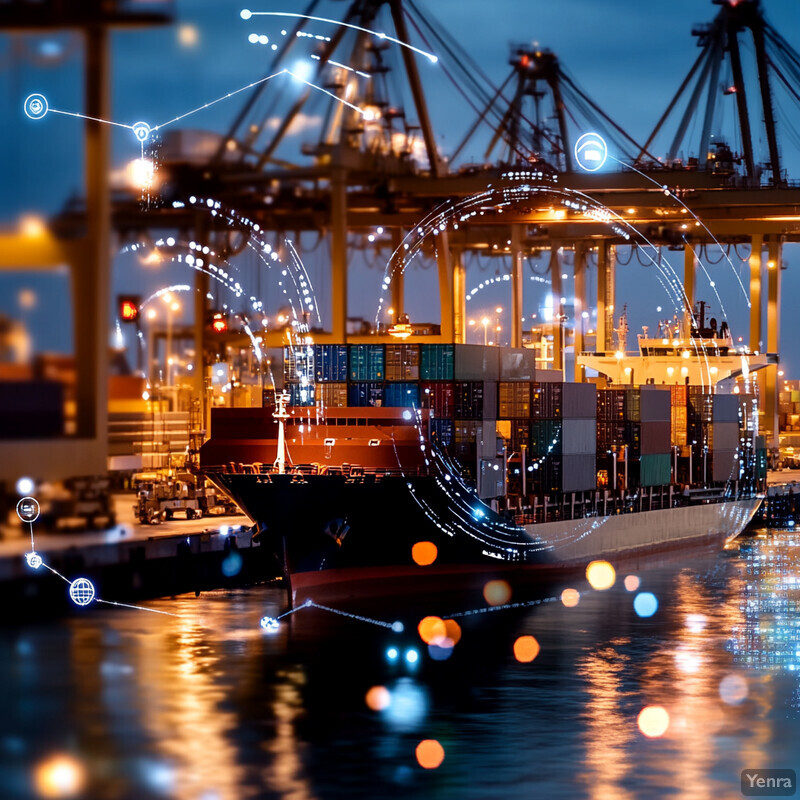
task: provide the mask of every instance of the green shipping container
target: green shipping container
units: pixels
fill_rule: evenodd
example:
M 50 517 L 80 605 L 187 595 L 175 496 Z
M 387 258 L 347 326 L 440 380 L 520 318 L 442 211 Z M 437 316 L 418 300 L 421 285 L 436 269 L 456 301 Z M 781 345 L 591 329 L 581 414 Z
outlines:
M 655 454 L 651 455 L 643 455 L 640 459 L 640 485 L 644 487 L 651 486 L 660 486 L 669 484 L 671 475 L 671 460 L 672 458 L 670 454 Z

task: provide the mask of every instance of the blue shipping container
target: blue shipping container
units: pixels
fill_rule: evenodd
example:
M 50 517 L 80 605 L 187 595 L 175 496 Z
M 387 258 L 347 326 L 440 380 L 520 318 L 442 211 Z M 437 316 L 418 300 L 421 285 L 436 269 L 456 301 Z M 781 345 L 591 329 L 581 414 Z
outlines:
M 357 382 L 348 385 L 347 394 L 347 401 L 348 407 L 365 407 L 372 406 L 379 407 L 383 405 L 384 395 L 384 386 L 382 382 Z
M 379 381 L 385 378 L 385 354 L 383 345 L 350 345 L 349 350 L 349 380 L 354 381 Z
M 439 444 L 445 447 L 451 447 L 454 442 L 454 425 L 453 420 L 447 419 L 431 419 L 431 433 L 436 437 Z
M 454 372 L 454 344 L 422 344 L 420 348 L 420 380 L 453 380 Z
M 419 407 L 419 385 L 416 383 L 401 383 L 387 383 L 384 392 L 384 405 L 387 407 Z
M 315 345 L 314 349 L 315 371 L 316 380 L 322 382 L 342 382 L 347 380 L 348 374 L 348 354 L 346 345 L 332 344 L 334 345 Z
M 290 406 L 315 406 L 315 388 L 312 384 L 304 386 L 297 383 L 287 384 L 290 396 Z

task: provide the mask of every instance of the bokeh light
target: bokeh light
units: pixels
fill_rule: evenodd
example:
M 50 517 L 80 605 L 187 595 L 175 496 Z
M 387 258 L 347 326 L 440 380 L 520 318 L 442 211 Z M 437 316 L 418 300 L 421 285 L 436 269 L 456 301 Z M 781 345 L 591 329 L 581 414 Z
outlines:
M 561 601 L 565 607 L 573 607 L 577 606 L 580 600 L 580 594 L 575 588 L 567 588 L 562 591 L 561 596 Z
M 669 727 L 670 719 L 668 712 L 662 706 L 656 705 L 644 707 L 640 712 L 637 719 L 637 724 L 641 732 L 649 738 L 657 738 L 663 736 Z
M 420 742 L 416 748 L 416 757 L 419 764 L 426 769 L 434 769 L 439 767 L 443 761 L 445 756 L 445 751 L 441 744 L 435 739 L 427 739 Z
M 540 646 L 536 638 L 530 635 L 523 635 L 516 639 L 513 646 L 513 650 L 516 660 L 522 663 L 530 663 L 536 658 L 540 651 Z
M 366 694 L 365 699 L 367 706 L 374 711 L 381 711 L 387 708 L 391 703 L 391 694 L 386 687 L 378 685 L 370 688 Z
M 456 644 L 461 640 L 462 633 L 460 625 L 454 619 L 448 619 L 444 621 L 446 632 L 446 638 L 450 640 L 454 646 Z
M 693 633 L 699 633 L 703 631 L 707 624 L 707 618 L 704 614 L 696 613 L 687 614 L 686 621 L 686 626 L 689 631 Z
M 639 587 L 641 582 L 638 576 L 632 575 L 627 575 L 624 580 L 624 586 L 627 591 L 632 592 L 636 591 Z
M 491 580 L 485 584 L 483 591 L 483 595 L 486 602 L 491 606 L 495 606 L 502 605 L 510 601 L 512 591 L 510 586 L 505 580 Z
M 749 693 L 747 681 L 740 674 L 730 673 L 723 678 L 719 686 L 719 694 L 721 699 L 726 703 L 730 705 L 738 705 L 746 699 Z
M 658 608 L 658 601 L 654 594 L 647 592 L 640 592 L 634 599 L 633 606 L 637 615 L 641 617 L 649 617 L 653 616 Z
M 418 626 L 418 632 L 422 640 L 427 644 L 435 643 L 439 640 L 446 638 L 447 634 L 447 629 L 444 620 L 436 616 L 427 616 L 421 620 Z
M 614 568 L 609 562 L 600 560 L 590 562 L 586 569 L 586 576 L 587 580 L 593 589 L 600 591 L 608 590 L 614 585 L 616 578 L 616 574 Z
M 434 563 L 438 555 L 438 549 L 434 543 L 427 541 L 421 541 L 414 544 L 412 548 L 412 557 L 415 563 L 421 566 L 426 566 Z
M 78 796 L 84 788 L 86 776 L 84 767 L 78 760 L 66 755 L 55 755 L 37 765 L 34 771 L 34 783 L 37 793 L 44 798 L 69 798 Z

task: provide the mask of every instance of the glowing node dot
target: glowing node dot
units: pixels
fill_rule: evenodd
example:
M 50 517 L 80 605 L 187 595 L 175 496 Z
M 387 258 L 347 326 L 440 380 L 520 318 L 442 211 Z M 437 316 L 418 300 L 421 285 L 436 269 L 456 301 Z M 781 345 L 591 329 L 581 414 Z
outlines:
M 586 569 L 586 577 L 592 588 L 599 591 L 603 591 L 610 588 L 614 585 L 616 578 L 616 574 L 613 566 L 607 561 L 598 560 L 590 563 Z
M 264 616 L 260 621 L 260 626 L 268 633 L 275 633 L 279 628 L 280 624 L 278 620 L 269 616 Z
M 399 652 L 397 648 L 391 647 L 386 652 L 386 656 L 389 661 L 394 661 L 398 658 Z
M 269 43 L 269 40 L 267 35 L 263 34 L 258 36 L 258 40 L 259 44 L 265 45 Z
M 562 591 L 560 599 L 565 607 L 573 607 L 577 606 L 580 600 L 580 594 L 575 588 L 567 588 Z
M 91 581 L 85 578 L 81 577 L 72 582 L 69 589 L 69 594 L 72 601 L 79 606 L 88 606 L 95 598 L 95 588 Z
M 732 673 L 725 676 L 720 683 L 719 688 L 719 693 L 720 697 L 726 704 L 733 705 L 738 705 L 746 699 L 749 693 L 747 681 L 740 675 Z
M 514 643 L 513 648 L 514 655 L 517 661 L 521 663 L 530 663 L 536 658 L 540 651 L 540 646 L 535 637 L 529 635 L 525 635 L 517 638 Z
M 38 517 L 40 512 L 40 507 L 38 502 L 34 497 L 26 496 L 19 500 L 16 507 L 16 512 L 21 521 L 31 523 L 35 521 Z
M 647 592 L 640 592 L 634 599 L 634 609 L 637 615 L 641 617 L 651 617 L 658 610 L 658 601 L 654 594 Z
M 505 580 L 493 580 L 486 583 L 483 589 L 483 595 L 486 602 L 491 606 L 503 605 L 510 600 L 512 592 L 510 585 Z
M 635 591 L 639 588 L 640 584 L 640 580 L 638 576 L 632 575 L 627 575 L 624 580 L 624 586 L 627 591 L 631 592 Z
M 405 656 L 406 660 L 409 664 L 413 664 L 417 662 L 419 658 L 419 653 L 414 649 L 410 649 L 406 651 Z
M 25 99 L 23 109 L 27 117 L 34 120 L 42 119 L 48 113 L 48 103 L 43 94 L 35 93 L 30 95 Z
M 244 20 L 248 20 L 252 17 L 252 12 L 248 9 L 242 9 L 240 13 L 240 17 Z
M 594 172 L 602 168 L 606 161 L 608 156 L 608 149 L 605 140 L 597 133 L 592 132 L 581 135 L 576 142 L 574 148 L 574 153 L 576 162 L 581 169 L 590 172 Z
M 669 727 L 670 719 L 668 712 L 661 706 L 656 705 L 644 707 L 640 712 L 637 718 L 637 724 L 641 732 L 649 738 L 657 738 L 663 736 Z
M 392 631 L 396 633 L 402 633 L 405 629 L 403 623 L 399 621 L 395 621 L 392 625 Z
M 383 686 L 373 686 L 367 691 L 365 698 L 366 703 L 369 708 L 374 711 L 381 711 L 387 708 L 391 703 L 391 694 L 387 688 Z
M 259 38 L 258 34 L 252 33 L 248 36 L 248 41 L 252 44 L 257 44 Z
M 417 565 L 426 566 L 435 562 L 438 555 L 438 548 L 434 543 L 427 541 L 422 541 L 414 544 L 412 548 L 412 558 Z
M 38 569 L 42 566 L 43 560 L 39 554 L 33 551 L 26 554 L 25 558 L 28 566 L 34 569 Z
M 420 742 L 417 746 L 415 752 L 419 765 L 425 769 L 436 769 L 441 765 L 445 757 L 445 751 L 441 744 L 435 739 L 428 739 Z
M 149 138 L 151 131 L 150 124 L 140 121 L 131 126 L 135 137 L 140 143 L 144 143 Z

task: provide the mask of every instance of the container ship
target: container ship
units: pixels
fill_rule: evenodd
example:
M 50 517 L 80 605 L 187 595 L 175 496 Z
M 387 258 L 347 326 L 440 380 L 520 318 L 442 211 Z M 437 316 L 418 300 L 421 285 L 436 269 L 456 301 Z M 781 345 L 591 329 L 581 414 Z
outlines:
M 535 352 L 521 347 L 403 343 L 381 344 L 305 344 L 286 349 L 283 389 L 266 391 L 263 408 L 212 409 L 210 438 L 200 450 L 200 470 L 234 499 L 255 524 L 259 541 L 270 549 L 293 589 L 366 579 L 415 578 L 423 575 L 581 565 L 598 556 L 611 559 L 682 548 L 691 543 L 723 544 L 741 532 L 758 508 L 766 477 L 765 440 L 757 435 L 757 399 L 749 393 L 717 393 L 713 385 L 690 384 L 678 368 L 675 380 L 634 385 L 562 382 L 560 372 L 536 369 Z M 675 344 L 674 363 L 685 366 L 686 358 Z

